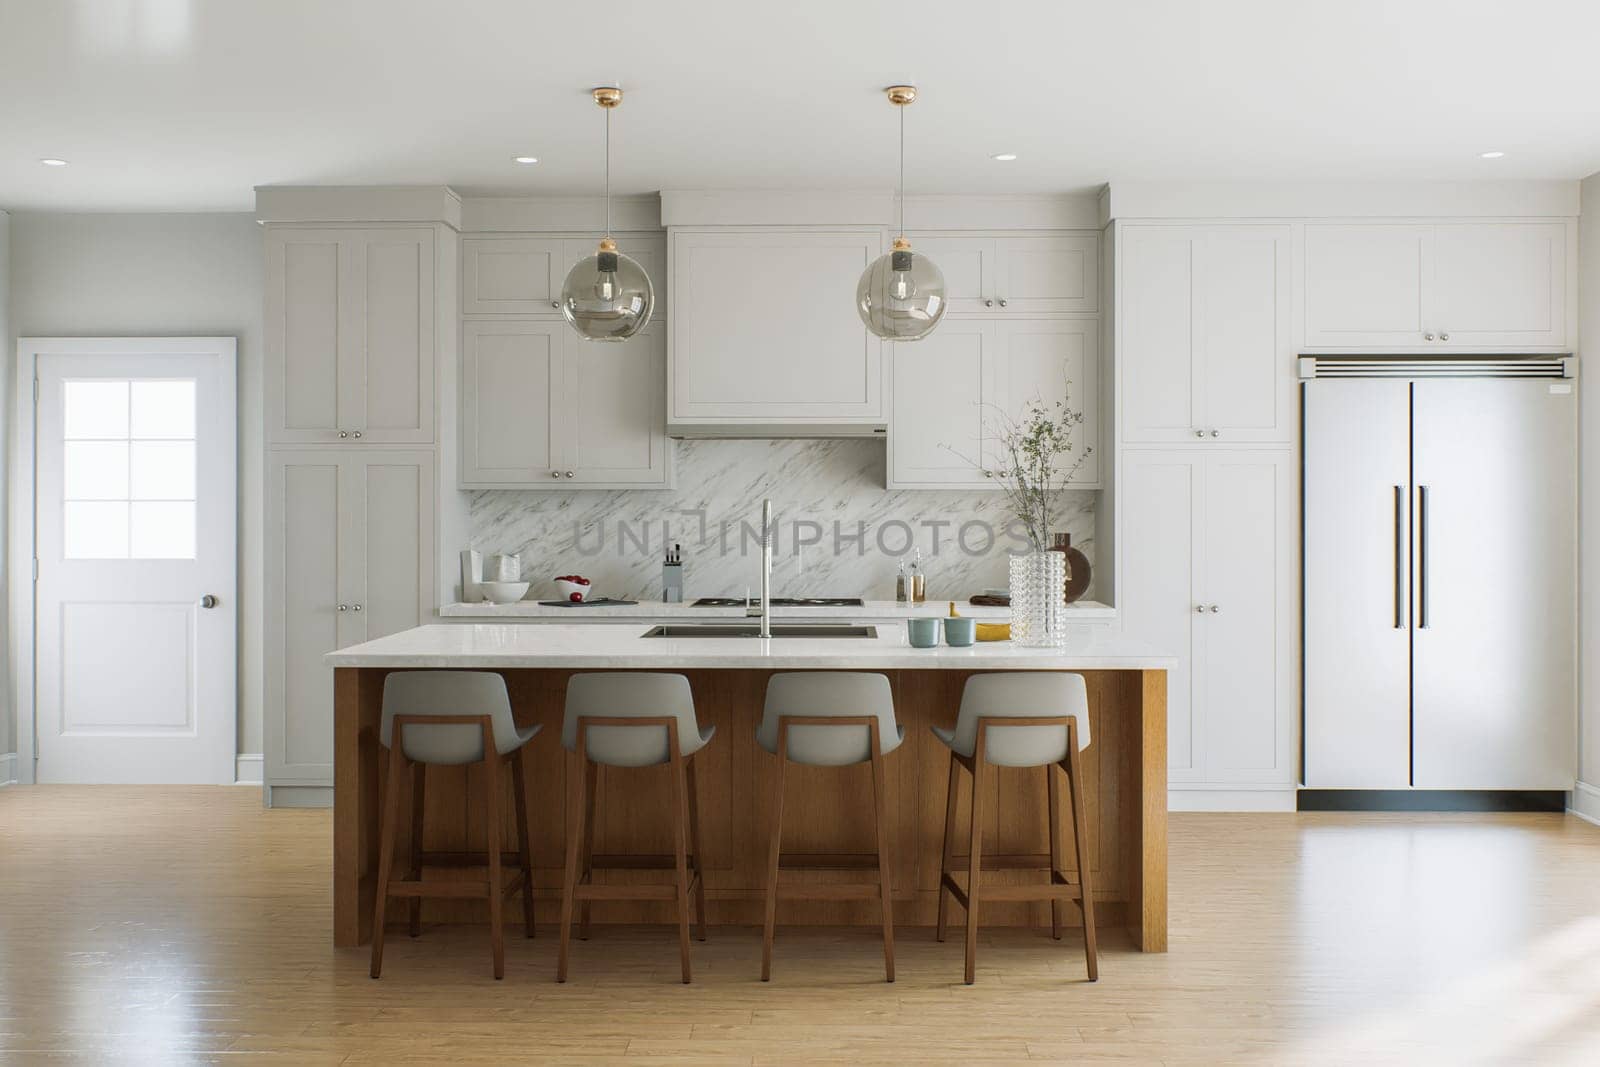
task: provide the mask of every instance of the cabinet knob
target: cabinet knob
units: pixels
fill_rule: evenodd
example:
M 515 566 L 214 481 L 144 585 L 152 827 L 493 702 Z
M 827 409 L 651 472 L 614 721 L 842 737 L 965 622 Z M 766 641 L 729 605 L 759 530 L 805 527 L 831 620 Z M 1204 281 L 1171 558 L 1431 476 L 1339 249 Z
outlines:
M 991 299 L 987 299 L 983 302 L 985 307 L 993 307 L 995 302 Z
M 343 439 L 348 438 L 349 435 L 347 431 L 340 430 L 338 433 L 338 438 Z
M 1198 604 L 1195 607 L 1195 613 L 1205 613 L 1205 606 Z
M 1219 607 L 1214 604 L 1209 607 L 1209 611 L 1211 614 L 1215 614 L 1219 612 Z M 355 610 L 360 610 L 359 605 Z
M 1449 333 L 1441 332 L 1438 338 L 1442 341 L 1449 341 Z
M 552 478 L 558 479 L 562 477 L 562 473 L 558 470 L 553 470 L 551 473 Z
M 217 596 L 210 594 L 204 594 L 200 600 L 200 606 L 205 609 L 212 609 L 216 607 L 219 602 Z
M 1430 342 L 1434 340 L 1434 334 L 1430 332 L 1424 334 L 1424 340 Z
M 348 605 L 342 604 L 337 605 L 337 611 L 342 613 L 348 611 Z
M 560 301 L 552 301 L 550 306 L 554 309 L 560 309 Z
M 1213 428 L 1210 432 L 1210 437 L 1216 438 L 1220 436 L 1220 432 Z
M 353 432 L 352 436 L 358 439 L 362 437 L 362 432 L 358 430 Z
M 363 611 L 363 606 L 359 604 L 355 604 L 350 608 L 354 612 L 359 613 Z M 1213 607 L 1213 612 L 1216 609 Z
M 569 470 L 565 472 L 565 477 L 569 479 L 574 478 L 574 472 Z
M 1003 308 L 1007 306 L 1007 301 L 1002 298 L 998 300 L 999 306 Z

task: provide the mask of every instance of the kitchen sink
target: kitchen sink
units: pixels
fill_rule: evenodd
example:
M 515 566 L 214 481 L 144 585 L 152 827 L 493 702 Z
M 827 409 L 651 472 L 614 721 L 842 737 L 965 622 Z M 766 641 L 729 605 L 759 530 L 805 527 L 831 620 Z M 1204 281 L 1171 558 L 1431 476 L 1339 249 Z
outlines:
M 641 636 L 672 638 L 711 638 L 760 637 L 759 624 L 755 622 L 719 624 L 664 624 L 653 627 Z M 779 638 L 877 638 L 877 627 L 869 625 L 820 624 L 802 624 L 785 623 L 771 625 L 771 637 Z

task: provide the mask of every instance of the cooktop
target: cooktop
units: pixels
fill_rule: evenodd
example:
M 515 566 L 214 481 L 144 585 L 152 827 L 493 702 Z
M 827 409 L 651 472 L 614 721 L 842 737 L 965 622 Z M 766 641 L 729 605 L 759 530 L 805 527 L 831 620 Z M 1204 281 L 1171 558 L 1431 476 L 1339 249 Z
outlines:
M 861 597 L 774 597 L 771 604 L 775 607 L 863 607 L 864 603 Z M 746 603 L 743 597 L 703 597 L 694 601 L 691 606 L 716 607 L 742 607 Z M 759 606 L 760 602 L 759 598 L 752 598 L 750 602 L 753 606 Z

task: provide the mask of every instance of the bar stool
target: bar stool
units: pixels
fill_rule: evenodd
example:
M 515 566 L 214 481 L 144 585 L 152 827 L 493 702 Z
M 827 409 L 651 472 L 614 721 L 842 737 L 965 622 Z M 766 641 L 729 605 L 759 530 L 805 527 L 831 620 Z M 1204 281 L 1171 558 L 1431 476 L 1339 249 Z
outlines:
M 1087 692 L 1083 676 L 1072 673 L 1035 671 L 973 675 L 966 681 L 955 729 L 932 728 L 951 753 L 936 935 L 936 940 L 945 940 L 947 893 L 966 909 L 965 983 L 974 984 L 979 900 L 1051 901 L 1052 937 L 1061 938 L 1061 901 L 1076 898 L 1082 911 L 1088 979 L 1097 981 L 1097 958 L 1081 752 L 1090 743 Z M 983 824 L 983 767 L 1046 767 L 1050 847 L 1049 857 L 1023 857 L 1014 866 L 1022 869 L 1048 867 L 1051 877 L 1048 885 L 1012 885 L 981 888 L 981 828 Z M 959 767 L 965 767 L 974 779 L 966 891 L 953 878 Z M 1069 788 L 1078 879 L 1075 885 L 1062 870 L 1059 817 L 1060 799 L 1056 768 L 1065 773 Z
M 691 979 L 689 948 L 689 899 L 694 892 L 699 941 L 706 940 L 704 887 L 694 755 L 713 738 L 715 726 L 699 729 L 688 679 L 680 674 L 637 672 L 575 674 L 569 678 L 561 742 L 570 753 L 567 843 L 556 981 L 566 981 L 574 903 L 583 903 L 580 937 L 587 938 L 592 900 L 671 900 L 677 904 L 682 980 L 686 985 Z M 594 856 L 593 851 L 594 807 L 598 765 L 625 768 L 671 765 L 675 796 L 671 809 L 676 851 L 670 856 Z M 595 869 L 655 869 L 674 867 L 675 879 L 670 885 L 608 885 L 592 883 Z
M 879 898 L 881 905 L 886 981 L 895 981 L 892 908 L 889 867 L 886 792 L 883 756 L 901 746 L 905 732 L 896 722 L 890 685 L 885 674 L 834 672 L 799 672 L 772 674 L 767 687 L 763 718 L 756 737 L 761 747 L 779 758 L 774 783 L 761 979 L 770 980 L 777 903 L 780 895 L 790 899 L 830 900 Z M 786 857 L 781 851 L 785 767 L 790 762 L 808 766 L 844 766 L 871 762 L 877 847 L 876 856 Z M 877 884 L 801 884 L 779 887 L 781 869 L 833 869 L 877 866 Z
M 527 937 L 534 937 L 534 908 L 524 748 L 541 726 L 516 727 L 504 679 L 496 673 L 461 671 L 403 671 L 385 676 L 379 741 L 390 753 L 382 814 L 370 974 L 375 980 L 381 973 L 388 897 L 409 897 L 409 934 L 420 935 L 421 900 L 425 897 L 481 898 L 488 900 L 494 978 L 504 978 L 502 899 L 521 888 Z M 430 853 L 423 850 L 426 768 L 428 764 L 460 765 L 482 763 L 482 806 L 487 847 L 485 853 Z M 399 820 L 400 782 L 409 768 L 411 783 L 410 875 L 404 880 L 391 879 Z M 501 772 L 509 759 L 514 787 L 518 849 L 515 854 L 501 852 Z M 485 882 L 421 880 L 424 866 L 486 866 Z M 502 863 L 515 863 L 519 871 L 502 887 Z

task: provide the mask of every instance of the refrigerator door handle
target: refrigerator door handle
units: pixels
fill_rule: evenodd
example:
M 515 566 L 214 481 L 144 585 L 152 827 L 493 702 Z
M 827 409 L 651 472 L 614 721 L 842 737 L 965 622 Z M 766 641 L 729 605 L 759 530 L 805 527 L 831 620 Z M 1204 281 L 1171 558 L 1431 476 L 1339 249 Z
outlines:
M 1417 569 L 1418 589 L 1418 628 L 1429 628 L 1429 595 L 1428 572 L 1429 542 L 1428 515 L 1428 486 L 1422 484 L 1418 489 L 1418 508 L 1417 513 L 1418 535 L 1418 565 Z
M 1405 572 L 1406 550 L 1405 515 L 1406 488 L 1397 484 L 1394 488 L 1394 629 L 1404 629 L 1406 625 L 1405 612 L 1406 578 Z

